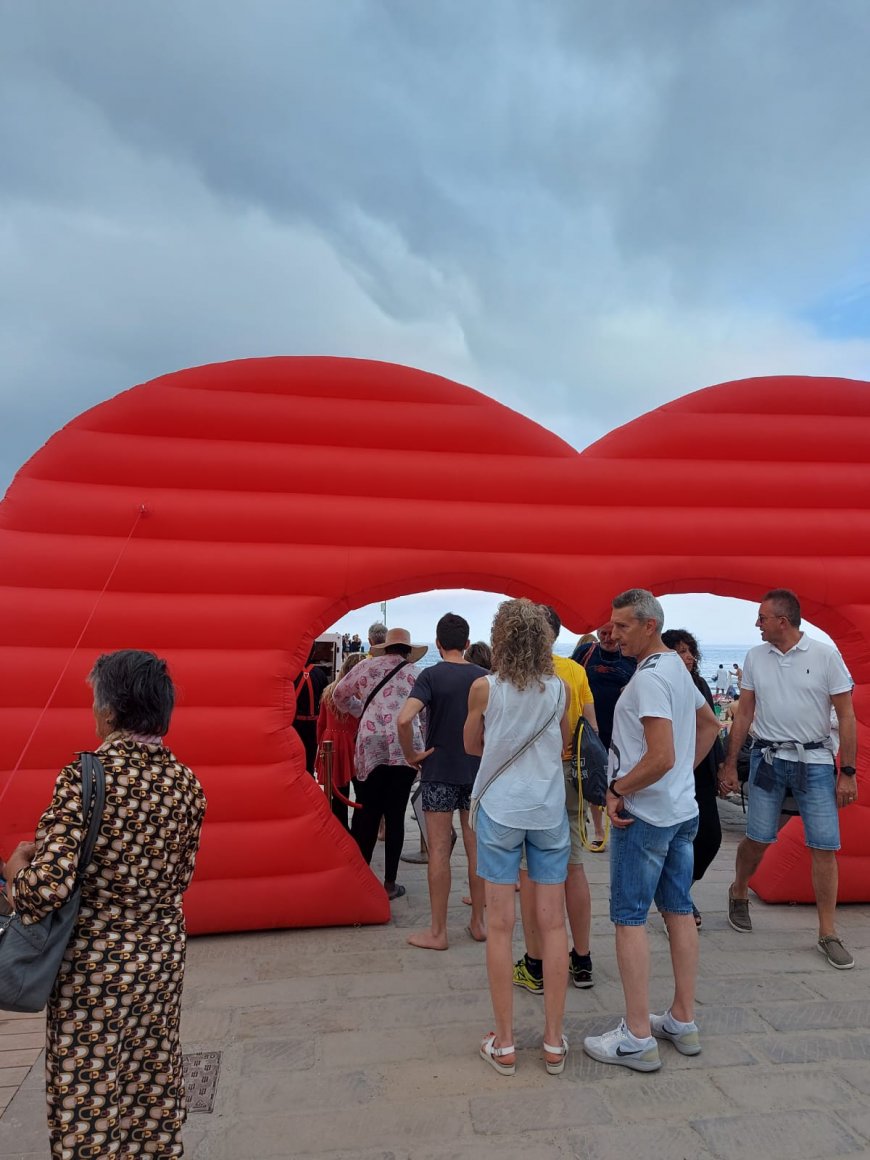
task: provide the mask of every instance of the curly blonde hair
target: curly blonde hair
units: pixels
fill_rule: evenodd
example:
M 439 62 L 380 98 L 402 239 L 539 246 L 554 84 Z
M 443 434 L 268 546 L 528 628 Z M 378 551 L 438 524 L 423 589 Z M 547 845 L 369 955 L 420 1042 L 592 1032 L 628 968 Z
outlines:
M 543 688 L 543 677 L 553 675 L 552 647 L 553 641 L 552 632 L 543 607 L 525 598 L 504 601 L 497 609 L 492 626 L 492 672 L 522 691 L 535 682 Z

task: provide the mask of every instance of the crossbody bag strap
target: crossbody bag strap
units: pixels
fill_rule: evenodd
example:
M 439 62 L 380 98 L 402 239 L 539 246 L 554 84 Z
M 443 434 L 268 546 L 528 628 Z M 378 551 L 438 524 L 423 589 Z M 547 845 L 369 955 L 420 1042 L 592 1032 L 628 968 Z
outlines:
M 476 802 L 478 806 L 486 790 L 539 739 L 557 717 L 563 707 L 564 687 L 560 678 L 560 687 L 556 705 L 551 715 L 541 727 L 520 749 L 510 756 L 488 780 L 477 795 Z
M 404 660 L 388 672 L 384 677 L 371 691 L 365 701 L 360 717 L 361 720 L 376 694 L 400 671 L 400 670 L 410 664 L 410 660 Z
M 83 823 L 87 825 L 86 836 L 80 849 L 77 873 L 77 884 L 81 883 L 85 871 L 93 856 L 97 841 L 105 803 L 105 773 L 101 763 L 94 753 L 85 752 L 81 753 L 82 775 Z

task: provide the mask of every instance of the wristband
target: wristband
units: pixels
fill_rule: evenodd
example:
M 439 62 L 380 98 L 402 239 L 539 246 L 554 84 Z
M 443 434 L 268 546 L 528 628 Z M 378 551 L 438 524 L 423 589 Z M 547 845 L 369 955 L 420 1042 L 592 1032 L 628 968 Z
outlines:
M 614 779 L 609 783 L 608 788 L 609 792 L 622 799 L 623 795 L 615 788 L 617 779 Z
M 839 772 L 844 775 L 849 776 L 856 776 L 856 771 L 855 767 L 849 766 L 841 766 Z

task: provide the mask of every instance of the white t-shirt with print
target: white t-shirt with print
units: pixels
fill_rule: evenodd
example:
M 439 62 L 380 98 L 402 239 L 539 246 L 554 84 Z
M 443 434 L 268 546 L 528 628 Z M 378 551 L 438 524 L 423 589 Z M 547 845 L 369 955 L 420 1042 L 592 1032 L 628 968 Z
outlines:
M 609 760 L 609 777 L 618 779 L 630 773 L 647 751 L 642 719 L 648 717 L 667 719 L 672 724 L 675 759 L 674 766 L 654 784 L 624 797 L 624 805 L 628 812 L 654 826 L 669 827 L 691 819 L 698 814 L 693 768 L 696 739 L 696 713 L 706 702 L 693 682 L 681 658 L 674 651 L 653 654 L 642 661 L 617 702 Z
M 853 682 L 838 649 L 802 634 L 800 639 L 786 654 L 767 642 L 750 650 L 745 659 L 741 688 L 755 693 L 756 700 L 752 734 L 760 739 L 772 741 L 794 740 L 803 743 L 831 738 L 831 696 L 852 690 Z M 804 751 L 808 764 L 830 764 L 834 746 L 829 740 L 829 747 Z M 777 757 L 798 761 L 797 751 L 791 746 L 777 751 Z

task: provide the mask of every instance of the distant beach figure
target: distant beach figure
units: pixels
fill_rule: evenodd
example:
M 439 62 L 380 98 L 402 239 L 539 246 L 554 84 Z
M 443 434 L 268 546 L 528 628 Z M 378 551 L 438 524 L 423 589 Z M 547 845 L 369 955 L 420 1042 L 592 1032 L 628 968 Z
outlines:
M 554 673 L 551 651 L 552 634 L 543 608 L 526 599 L 504 601 L 497 610 L 492 629 L 493 674 L 477 679 L 471 687 L 464 737 L 466 752 L 483 756 L 472 794 L 478 849 L 478 874 L 484 879 L 487 910 L 487 968 L 496 1027 L 482 1041 L 479 1055 L 501 1075 L 514 1075 L 516 1062 L 513 1040 L 512 936 L 515 924 L 515 889 L 524 848 L 530 879 L 535 883 L 536 923 L 543 961 L 545 1022 L 543 1052 L 547 1071 L 555 1075 L 564 1070 L 568 1046 L 562 1031 L 567 982 L 568 945 L 564 917 L 564 884 L 567 876 L 570 841 L 561 754 L 572 743 L 567 723 L 568 689 Z
M 713 678 L 715 692 L 718 694 L 726 694 L 731 680 L 731 675 L 724 665 L 720 664 Z

